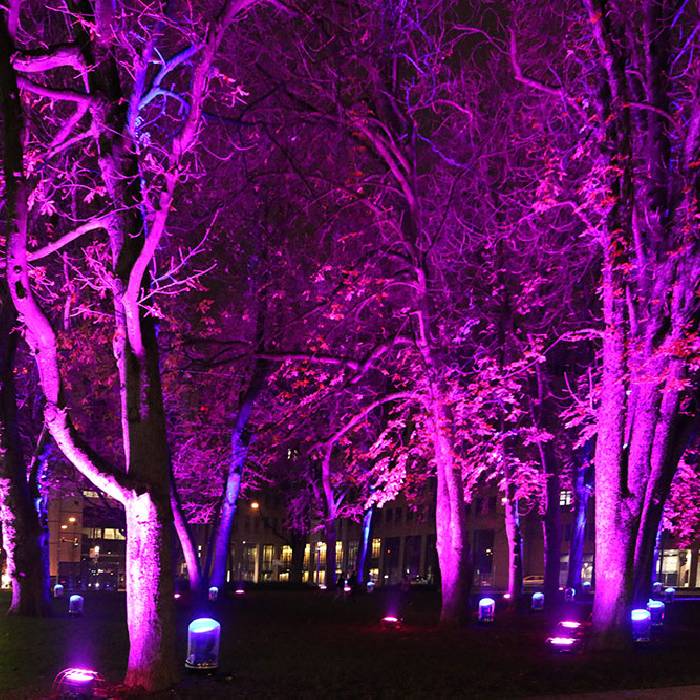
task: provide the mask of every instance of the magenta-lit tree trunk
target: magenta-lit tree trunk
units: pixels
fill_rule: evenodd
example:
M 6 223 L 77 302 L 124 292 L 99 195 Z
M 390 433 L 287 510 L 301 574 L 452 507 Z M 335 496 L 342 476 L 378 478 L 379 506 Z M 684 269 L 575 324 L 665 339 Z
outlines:
M 360 585 L 366 582 L 368 556 L 373 515 L 374 508 L 372 507 L 366 509 L 363 515 L 361 526 L 360 538 L 358 546 L 357 560 L 356 564 L 357 580 Z
M 507 480 L 505 490 L 505 529 L 508 548 L 508 575 L 507 592 L 510 596 L 511 603 L 515 603 L 522 595 L 523 587 L 523 541 L 518 504 L 516 486 Z

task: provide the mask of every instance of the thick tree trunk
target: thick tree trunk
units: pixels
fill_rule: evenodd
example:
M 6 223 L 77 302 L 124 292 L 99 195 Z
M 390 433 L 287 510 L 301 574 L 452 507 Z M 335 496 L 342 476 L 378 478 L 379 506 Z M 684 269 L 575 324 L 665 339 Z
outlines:
M 506 488 L 505 519 L 505 528 L 508 547 L 508 579 L 507 592 L 510 596 L 511 604 L 515 603 L 522 595 L 523 579 L 523 543 L 518 506 L 518 501 L 515 494 L 515 486 L 508 481 Z
M 130 645 L 126 685 L 151 691 L 168 687 L 174 683 L 176 662 L 174 645 L 175 625 L 173 600 L 174 592 L 172 573 L 173 561 L 172 520 L 169 498 L 163 497 L 161 503 L 156 502 L 152 495 L 144 493 L 125 502 L 127 529 L 126 573 L 127 585 L 127 619 L 130 635 Z
M 357 580 L 359 584 L 365 583 L 367 572 L 368 552 L 370 544 L 370 536 L 374 509 L 371 507 L 364 512 L 362 523 L 356 564 Z

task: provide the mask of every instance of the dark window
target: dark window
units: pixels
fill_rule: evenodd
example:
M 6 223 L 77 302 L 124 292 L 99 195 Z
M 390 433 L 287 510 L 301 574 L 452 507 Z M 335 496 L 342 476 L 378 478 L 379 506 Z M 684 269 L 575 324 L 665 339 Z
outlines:
M 399 523 L 401 522 L 402 512 L 402 508 L 398 507 L 395 510 L 394 517 L 394 521 L 395 523 Z

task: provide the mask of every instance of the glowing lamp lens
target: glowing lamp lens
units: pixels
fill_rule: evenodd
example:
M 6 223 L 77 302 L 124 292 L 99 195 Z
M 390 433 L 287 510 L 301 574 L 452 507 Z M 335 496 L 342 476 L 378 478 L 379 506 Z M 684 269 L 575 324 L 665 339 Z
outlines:
M 93 671 L 82 669 L 71 669 L 65 674 L 64 679 L 72 683 L 89 683 L 95 680 L 97 674 Z
M 562 621 L 561 623 L 560 621 L 560 626 L 567 629 L 576 629 L 580 628 L 581 624 L 580 622 L 572 621 Z
M 650 609 L 663 609 L 665 606 L 663 602 L 655 600 L 649 600 L 647 604 L 647 608 Z
M 631 620 L 634 622 L 640 622 L 645 621 L 650 619 L 650 613 L 648 610 L 640 609 L 635 609 L 631 611 Z
M 244 593 L 244 589 L 240 588 L 238 588 L 235 590 L 235 594 L 238 595 L 243 595 Z
M 491 598 L 484 598 L 479 601 L 479 607 L 481 608 L 485 608 L 490 607 L 495 605 L 495 601 Z
M 552 645 L 558 647 L 569 647 L 573 645 L 577 641 L 573 638 L 567 637 L 553 637 L 548 639 L 548 642 Z
M 195 620 L 190 624 L 189 629 L 191 632 L 196 634 L 216 631 L 220 626 L 218 622 L 210 618 L 200 618 Z
M 396 623 L 398 622 L 398 618 L 394 616 L 385 616 L 382 620 L 383 622 L 388 623 Z
M 507 593 L 503 595 L 503 599 L 508 600 L 512 599 L 511 598 L 511 594 Z

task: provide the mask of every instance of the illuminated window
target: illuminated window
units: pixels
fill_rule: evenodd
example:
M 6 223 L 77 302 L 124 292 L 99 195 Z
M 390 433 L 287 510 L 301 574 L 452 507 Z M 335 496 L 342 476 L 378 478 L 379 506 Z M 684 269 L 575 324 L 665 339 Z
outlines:
M 569 490 L 561 490 L 559 496 L 559 506 L 569 506 L 572 504 L 573 496 L 572 492 Z
M 343 543 L 341 542 L 336 542 L 335 551 L 336 561 L 338 565 L 342 565 L 343 553 Z
M 316 553 L 317 559 L 321 566 L 324 566 L 326 562 L 326 543 L 317 543 L 316 548 Z
M 98 498 L 99 496 L 98 492 L 89 490 L 84 490 L 82 495 L 86 498 Z
M 378 559 L 380 555 L 381 542 L 380 538 L 373 538 L 371 542 L 371 559 Z
M 281 561 L 283 566 L 288 567 L 291 565 L 292 555 L 292 547 L 288 545 L 283 545 L 281 551 Z
M 310 544 L 306 544 L 304 550 L 304 556 L 303 565 L 304 569 L 309 567 L 310 559 Z

